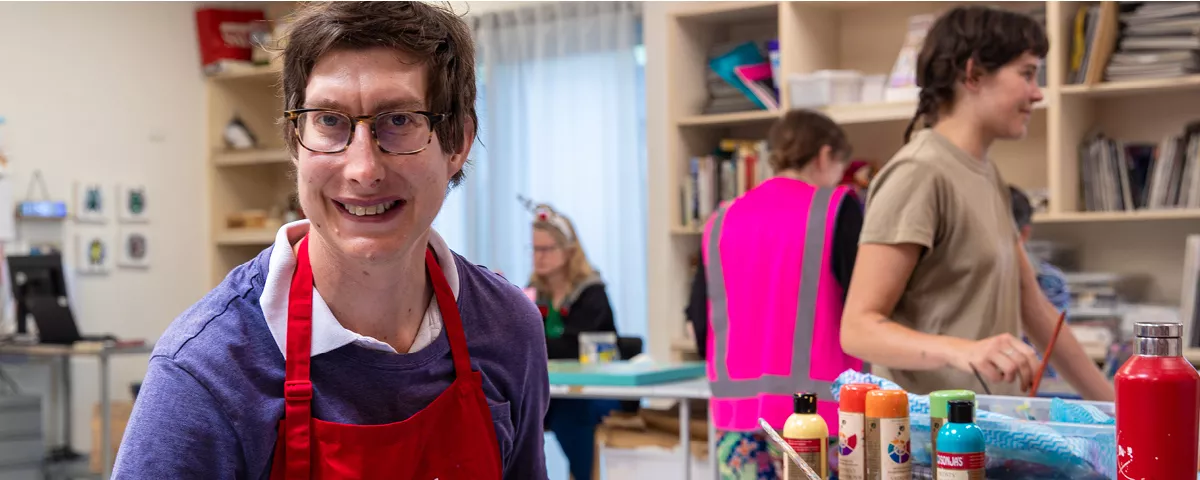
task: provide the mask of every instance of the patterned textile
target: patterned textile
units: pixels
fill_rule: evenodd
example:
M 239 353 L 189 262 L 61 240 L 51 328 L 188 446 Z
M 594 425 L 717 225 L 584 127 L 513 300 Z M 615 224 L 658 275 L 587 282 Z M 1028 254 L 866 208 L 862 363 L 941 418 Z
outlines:
M 782 477 L 782 458 L 781 453 L 762 432 L 718 432 L 717 453 L 720 480 L 776 480 Z
M 1066 310 L 1070 302 L 1070 293 L 1066 282 L 1064 273 L 1059 269 L 1044 261 L 1034 260 L 1036 264 L 1037 270 L 1036 274 L 1039 287 L 1052 304 L 1060 311 Z

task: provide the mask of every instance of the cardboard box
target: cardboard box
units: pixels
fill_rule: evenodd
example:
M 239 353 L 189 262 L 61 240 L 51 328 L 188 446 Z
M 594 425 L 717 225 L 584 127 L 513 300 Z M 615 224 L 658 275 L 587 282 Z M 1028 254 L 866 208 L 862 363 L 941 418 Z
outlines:
M 111 419 L 110 442 L 112 454 L 111 459 L 114 461 L 133 408 L 133 402 L 112 400 L 110 404 Z M 102 457 L 101 453 L 101 431 L 102 427 L 101 412 L 101 405 L 98 403 L 94 405 L 91 424 L 92 438 L 92 446 L 89 464 L 90 471 L 97 474 L 101 472 Z

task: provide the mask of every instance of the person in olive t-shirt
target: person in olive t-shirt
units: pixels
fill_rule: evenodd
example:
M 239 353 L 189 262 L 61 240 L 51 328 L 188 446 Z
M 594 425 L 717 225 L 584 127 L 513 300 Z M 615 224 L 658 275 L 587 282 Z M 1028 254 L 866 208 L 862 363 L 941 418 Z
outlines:
M 948 11 L 932 25 L 917 61 L 917 84 L 921 87 L 917 113 L 905 134 L 906 143 L 881 170 L 869 190 L 859 251 L 842 322 L 841 339 L 845 352 L 872 364 L 874 372 L 919 395 L 942 389 L 964 389 L 1010 395 L 1029 389 L 1040 363 L 1035 351 L 1021 340 L 1022 329 L 1041 351 L 1049 341 L 1060 314 L 1041 293 L 1013 222 L 1008 188 L 987 152 L 994 140 L 1023 138 L 1036 103 L 1043 98 L 1037 83 L 1039 63 L 1049 50 L 1045 32 L 1037 21 L 1023 14 L 981 6 L 964 6 Z M 1059 373 L 1086 399 L 1113 400 L 1113 389 L 1068 329 L 1061 332 L 1051 360 Z M 918 117 L 924 117 L 925 129 L 912 131 Z

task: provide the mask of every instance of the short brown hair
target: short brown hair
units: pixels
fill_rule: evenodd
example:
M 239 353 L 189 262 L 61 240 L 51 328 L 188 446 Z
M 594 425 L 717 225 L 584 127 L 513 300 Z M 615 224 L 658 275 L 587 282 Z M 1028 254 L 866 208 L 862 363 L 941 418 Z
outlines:
M 784 170 L 802 168 L 820 153 L 822 147 L 829 146 L 835 155 L 850 156 L 851 147 L 844 131 L 831 119 L 820 112 L 802 109 L 790 111 L 773 125 L 769 133 L 770 155 L 770 164 L 776 173 Z
M 1049 49 L 1049 41 L 1041 24 L 1031 16 L 988 6 L 971 5 L 953 8 L 936 20 L 926 35 L 922 49 L 917 57 L 916 82 L 920 89 L 918 107 L 904 134 L 904 141 L 908 142 L 918 118 L 924 117 L 924 125 L 929 128 L 936 122 L 939 109 L 953 105 L 956 85 L 965 79 L 967 62 L 972 59 L 981 72 L 992 73 L 1027 52 L 1044 59 Z
M 411 53 L 427 62 L 429 78 L 426 99 L 427 109 L 436 113 L 448 113 L 450 118 L 434 127 L 444 154 L 456 153 L 464 141 L 468 120 L 473 134 L 477 134 L 475 58 L 474 44 L 466 23 L 449 9 L 423 2 L 381 2 L 335 1 L 303 3 L 293 15 L 283 52 L 282 86 L 285 109 L 303 108 L 309 76 L 318 59 L 330 50 L 384 47 Z M 284 139 L 291 155 L 296 155 L 296 137 L 289 123 L 284 128 Z M 451 178 L 450 186 L 457 186 L 465 176 L 461 170 Z

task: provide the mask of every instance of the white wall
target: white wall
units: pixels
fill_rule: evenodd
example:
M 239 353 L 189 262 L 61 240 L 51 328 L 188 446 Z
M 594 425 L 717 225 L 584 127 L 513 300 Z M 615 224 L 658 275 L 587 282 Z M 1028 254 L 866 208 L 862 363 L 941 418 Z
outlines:
M 207 206 L 204 195 L 204 102 L 192 3 L 103 3 L 4 3 L 0 3 L 0 115 L 8 118 L 0 133 L 6 146 L 15 193 L 23 198 L 32 170 L 41 169 L 52 197 L 70 201 L 73 181 L 87 179 L 104 182 L 112 201 L 117 181 L 135 180 L 148 186 L 150 268 L 146 270 L 113 270 L 106 276 L 81 276 L 75 279 L 74 299 L 80 329 L 86 334 L 111 333 L 121 337 L 156 339 L 175 316 L 205 293 L 206 285 Z M 73 444 L 77 450 L 90 450 L 91 405 L 98 400 L 97 363 L 93 360 L 74 361 Z M 140 355 L 114 360 L 113 393 L 120 398 L 129 398 L 128 384 L 143 377 L 148 357 Z M 46 391 L 46 367 L 24 367 L 12 370 L 26 391 Z M 72 223 L 60 227 L 25 228 L 23 234 L 60 237 L 66 244 L 68 260 L 73 260 Z M 107 232 L 115 242 L 118 226 L 110 221 Z

